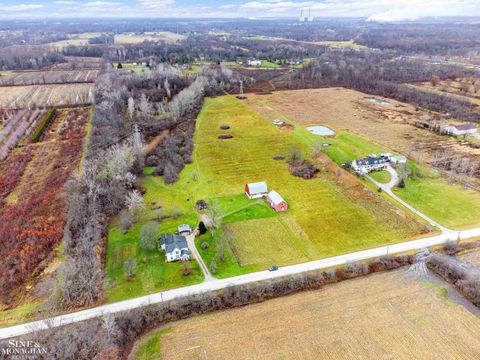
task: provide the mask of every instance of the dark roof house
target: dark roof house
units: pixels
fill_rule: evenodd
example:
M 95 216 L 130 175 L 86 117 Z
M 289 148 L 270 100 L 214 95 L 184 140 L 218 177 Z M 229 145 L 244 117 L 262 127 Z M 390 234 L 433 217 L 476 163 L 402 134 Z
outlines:
M 160 244 L 161 248 L 165 251 L 166 256 L 166 260 L 169 262 L 180 260 L 189 260 L 190 257 L 189 252 L 187 240 L 184 236 L 175 234 L 162 234 L 160 238 Z

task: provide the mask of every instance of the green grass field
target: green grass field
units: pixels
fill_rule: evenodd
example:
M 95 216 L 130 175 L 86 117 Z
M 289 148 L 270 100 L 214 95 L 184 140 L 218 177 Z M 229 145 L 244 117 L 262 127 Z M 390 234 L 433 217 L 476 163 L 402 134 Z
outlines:
M 133 360 L 158 360 L 161 356 L 161 335 L 168 333 L 171 329 L 165 329 L 163 330 L 155 330 L 147 334 L 137 341 L 134 348 L 132 349 L 132 353 L 129 358 Z
M 166 186 L 162 178 L 150 175 L 152 169 L 146 169 L 141 184 L 147 189 L 145 200 L 150 218 L 155 216 L 155 208 L 161 207 L 163 219 L 160 224 L 160 233 L 174 231 L 179 223 L 197 224 L 199 216 L 195 208 L 195 201 L 203 199 L 217 207 L 222 217 L 223 226 L 214 236 L 208 233 L 196 239 L 196 246 L 208 267 L 215 259 L 216 271 L 215 276 L 221 278 L 264 269 L 273 263 L 278 265 L 291 264 L 400 241 L 417 236 L 425 228 L 411 217 L 398 217 L 397 209 L 380 197 L 368 191 L 360 181 L 354 179 L 355 186 L 365 189 L 361 192 L 369 195 L 357 199 L 352 195 L 350 189 L 344 188 L 331 179 L 326 169 L 316 179 L 304 180 L 290 175 L 285 161 L 274 161 L 271 156 L 278 154 L 287 155 L 293 145 L 300 148 L 307 159 L 318 137 L 299 127 L 290 132 L 281 131 L 264 118 L 233 96 L 223 96 L 215 98 L 208 98 L 197 120 L 193 163 L 184 168 L 177 183 Z M 178 269 L 167 272 L 161 259 L 150 253 L 143 271 L 154 264 L 160 280 L 152 286 L 147 276 L 140 276 L 136 284 L 121 282 L 122 274 L 123 252 L 137 252 L 136 257 L 140 259 L 145 256 L 135 245 L 141 223 L 127 234 L 122 234 L 114 227 L 110 230 L 107 268 L 111 278 L 117 279 L 122 285 L 111 291 L 110 298 L 118 299 L 127 293 L 140 295 L 145 287 L 144 282 L 150 284 L 147 289 L 185 285 L 186 280 L 180 276 Z M 266 180 L 270 188 L 279 191 L 288 202 L 290 207 L 287 213 L 279 214 L 270 209 L 264 200 L 249 200 L 244 195 L 244 183 Z M 218 140 L 218 135 L 225 132 L 218 127 L 226 123 L 232 127 L 227 131 L 235 137 L 227 140 Z M 218 260 L 217 247 L 227 242 L 222 262 Z M 339 158 L 351 153 L 345 146 Z M 171 217 L 174 212 L 182 214 L 177 220 Z M 207 249 L 200 248 L 203 241 L 209 244 Z M 360 141 L 352 135 L 351 142 Z M 193 275 L 192 280 L 199 281 L 199 277 Z M 116 262 L 110 260 L 119 257 Z
M 424 174 L 420 177 L 414 177 L 406 180 L 406 187 L 402 189 L 395 189 L 396 194 L 404 200 L 442 225 L 454 229 L 459 229 L 480 226 L 480 194 L 476 191 L 465 189 L 458 185 L 450 184 L 438 174 L 433 171 L 410 162 L 410 166 L 417 169 L 417 173 Z M 346 132 L 339 132 L 334 138 L 330 137 L 321 139 L 329 142 L 333 145 L 323 150 L 337 165 L 374 153 L 378 154 L 390 150 L 377 145 L 360 136 Z M 387 171 L 378 171 L 370 173 L 373 178 L 382 183 L 386 183 L 391 179 Z M 397 203 L 385 195 L 393 204 Z
M 164 219 L 160 222 L 159 233 L 171 233 L 175 232 L 179 224 L 187 223 L 194 227 L 197 223 L 197 216 L 193 212 L 185 192 L 179 191 L 170 192 L 164 183 L 162 178 L 146 174 L 140 181 L 147 191 L 144 197 L 147 208 L 144 218 L 134 224 L 131 230 L 124 234 L 118 227 L 118 219 L 114 219 L 110 227 L 108 239 L 106 269 L 107 281 L 107 296 L 110 302 L 144 295 L 156 291 L 194 284 L 203 281 L 203 275 L 196 261 L 189 261 L 193 272 L 188 276 L 182 276 L 182 264 L 178 262 L 174 263 L 166 263 L 164 253 L 157 250 L 151 251 L 145 251 L 139 247 L 139 237 L 141 226 L 148 222 L 162 217 Z M 124 280 L 123 265 L 127 257 L 135 257 L 137 264 L 137 275 L 130 281 Z M 148 168 L 145 173 L 151 173 Z
M 241 264 L 264 267 L 275 259 L 278 264 L 292 263 L 334 255 L 402 240 L 417 235 L 421 226 L 410 218 L 405 220 L 393 214 L 394 208 L 375 194 L 372 201 L 361 199 L 354 201 L 348 197 L 348 191 L 322 175 L 312 180 L 305 180 L 291 176 L 284 161 L 276 161 L 271 158 L 276 154 L 287 155 L 292 145 L 301 148 L 307 158 L 318 137 L 299 127 L 290 132 L 280 131 L 267 120 L 233 97 L 225 96 L 207 100 L 197 121 L 196 141 L 193 169 L 185 171 L 180 182 L 174 185 L 175 189 L 185 188 L 188 171 L 196 171 L 198 181 L 190 188 L 196 199 L 208 199 L 241 195 L 246 182 L 266 180 L 270 189 L 278 190 L 289 203 L 290 208 L 287 214 L 279 214 L 260 220 L 247 220 L 229 222 L 224 229 L 232 250 Z M 225 123 L 231 126 L 229 133 L 233 135 L 233 139 L 221 140 L 216 137 L 222 132 L 218 127 Z M 253 254 L 252 246 L 260 244 L 268 251 Z M 365 206 L 365 201 L 370 202 L 370 206 Z
M 393 191 L 401 198 L 445 227 L 458 230 L 478 226 L 480 226 L 480 194 L 473 190 L 466 189 L 458 185 L 452 185 L 437 175 L 428 175 L 424 177 L 416 179 L 407 179 L 405 183 L 405 189 L 397 188 Z
M 375 171 L 370 173 L 369 175 L 374 179 L 379 182 L 383 184 L 386 184 L 390 182 L 391 178 L 390 173 L 387 171 L 381 170 L 383 171 Z

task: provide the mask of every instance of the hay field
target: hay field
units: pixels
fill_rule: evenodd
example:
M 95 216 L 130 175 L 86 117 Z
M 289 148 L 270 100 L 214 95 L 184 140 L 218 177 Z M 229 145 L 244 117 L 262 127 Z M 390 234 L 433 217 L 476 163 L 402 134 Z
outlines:
M 452 153 L 471 158 L 480 156 L 480 149 L 475 149 L 461 144 L 455 140 L 448 137 L 438 135 L 428 130 L 418 128 L 414 126 L 415 121 L 429 115 L 424 111 L 418 111 L 411 105 L 387 99 L 388 103 L 376 103 L 369 100 L 369 95 L 353 90 L 342 88 L 325 88 L 319 89 L 276 91 L 267 95 L 248 94 L 247 103 L 253 108 L 269 119 L 276 119 L 291 120 L 300 125 L 311 125 L 315 124 L 326 125 L 337 131 L 346 130 L 359 134 L 379 144 L 399 153 L 410 156 L 423 163 L 430 163 L 432 152 L 438 150 L 445 150 Z M 420 156 L 412 148 L 412 144 L 420 144 L 426 151 Z
M 0 107 L 5 108 L 25 108 L 37 106 L 48 106 L 71 105 L 83 104 L 90 103 L 93 98 L 94 83 L 79 83 L 77 84 L 66 84 L 44 85 L 20 86 L 0 87 Z
M 309 158 L 316 137 L 301 127 L 290 132 L 281 131 L 269 121 L 231 95 L 206 99 L 205 104 L 197 120 L 193 158 L 194 162 L 182 171 L 179 181 L 173 185 L 158 184 L 155 188 L 155 197 L 168 210 L 175 205 L 189 214 L 198 216 L 194 208 L 195 201 L 201 199 L 211 200 L 243 194 L 245 183 L 265 180 L 270 188 L 278 191 L 289 204 L 289 212 L 260 220 L 261 226 L 257 226 L 254 220 L 229 222 L 225 227 L 231 246 L 238 254 L 237 260 L 245 264 L 263 265 L 276 259 L 279 265 L 325 257 L 401 241 L 420 236 L 426 231 L 425 227 L 376 194 L 371 192 L 356 178 L 332 164 L 328 165 L 319 164 L 322 170 L 319 176 L 309 181 L 290 175 L 285 161 L 276 161 L 271 158 L 277 154 L 287 155 L 293 145 L 303 150 L 304 157 Z M 227 132 L 233 135 L 233 139 L 223 140 L 218 139 L 221 124 L 227 124 L 231 127 Z M 251 251 L 251 246 L 261 240 L 263 248 L 269 249 L 269 253 Z
M 127 34 L 129 33 L 114 35 L 114 44 L 137 44 L 142 43 L 145 41 L 156 42 L 163 41 L 167 43 L 174 43 L 181 40 L 185 39 L 185 35 L 178 34 L 171 32 L 147 32 L 143 34 Z
M 341 88 L 320 89 L 291 91 L 279 91 L 269 95 L 261 95 L 249 94 L 246 103 L 269 119 L 282 119 L 293 123 L 299 127 L 315 124 L 328 126 L 337 131 L 337 135 L 329 140 L 318 136 L 318 141 L 330 141 L 333 145 L 324 151 L 338 164 L 384 150 L 397 152 L 428 164 L 432 151 L 442 149 L 464 157 L 468 157 L 477 162 L 480 157 L 480 150 L 461 145 L 450 137 L 440 136 L 429 131 L 415 127 L 411 124 L 423 115 L 422 111 L 416 111 L 412 106 L 387 99 L 388 103 L 370 101 L 375 100 L 363 93 Z M 424 166 L 419 167 L 411 163 L 423 175 L 417 179 L 408 178 L 406 189 L 397 189 L 397 195 L 444 226 L 456 229 L 478 226 L 480 221 L 477 215 L 480 211 L 480 192 L 468 190 L 458 185 L 451 185 L 437 173 Z M 421 144 L 422 152 L 413 149 L 415 144 Z M 351 131 L 362 136 L 356 138 L 349 135 Z
M 168 330 L 163 332 L 159 343 L 161 359 L 177 360 L 182 359 L 390 359 L 470 359 L 480 358 L 480 347 L 478 341 L 480 334 L 480 319 L 465 308 L 445 298 L 443 289 L 404 275 L 405 269 L 377 274 L 328 286 L 320 290 L 300 293 L 240 308 L 217 312 L 171 323 Z

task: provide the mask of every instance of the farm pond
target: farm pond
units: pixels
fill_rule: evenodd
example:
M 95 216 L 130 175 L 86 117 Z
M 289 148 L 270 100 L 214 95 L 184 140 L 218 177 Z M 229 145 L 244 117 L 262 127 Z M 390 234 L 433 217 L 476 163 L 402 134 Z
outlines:
M 325 126 L 322 126 L 316 125 L 314 126 L 310 126 L 306 127 L 307 130 L 316 135 L 325 136 L 331 136 L 335 135 L 335 131 Z

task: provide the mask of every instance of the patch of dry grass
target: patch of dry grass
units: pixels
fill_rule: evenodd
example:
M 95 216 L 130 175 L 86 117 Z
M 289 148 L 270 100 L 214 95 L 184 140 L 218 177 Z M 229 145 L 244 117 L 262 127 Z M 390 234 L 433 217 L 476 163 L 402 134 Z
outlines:
M 261 359 L 441 359 L 472 359 L 480 357 L 478 342 L 480 334 L 480 319 L 462 306 L 445 302 L 438 287 L 427 286 L 413 278 L 404 278 L 402 269 L 393 272 L 377 274 L 332 285 L 320 290 L 301 293 L 235 309 L 195 317 L 171 324 L 171 331 L 161 337 L 162 359 Z

